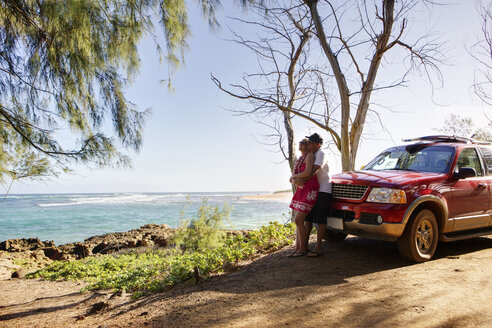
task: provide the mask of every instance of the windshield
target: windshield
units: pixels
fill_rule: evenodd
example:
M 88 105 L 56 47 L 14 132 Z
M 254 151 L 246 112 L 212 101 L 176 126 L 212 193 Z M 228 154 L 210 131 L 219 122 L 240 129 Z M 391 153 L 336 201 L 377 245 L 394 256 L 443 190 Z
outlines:
M 389 149 L 380 154 L 367 165 L 364 168 L 364 170 L 374 170 L 378 171 L 389 170 L 404 170 L 424 172 L 428 172 L 443 173 L 448 172 L 455 151 L 453 147 L 443 146 L 429 146 L 425 144 L 418 144 L 416 145 L 404 146 L 392 148 Z

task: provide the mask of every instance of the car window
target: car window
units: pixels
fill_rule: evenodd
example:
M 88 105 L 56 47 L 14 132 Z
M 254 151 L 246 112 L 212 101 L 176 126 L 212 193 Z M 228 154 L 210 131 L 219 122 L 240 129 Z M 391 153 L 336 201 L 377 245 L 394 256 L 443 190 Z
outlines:
M 430 146 L 426 144 L 418 144 L 416 145 L 412 145 L 392 148 L 387 150 L 379 155 L 373 160 L 365 166 L 364 170 L 375 170 L 379 171 L 386 170 L 402 170 L 426 172 L 442 173 L 449 172 L 451 160 L 454 156 L 454 148 L 446 146 Z
M 489 147 L 480 147 L 485 163 L 487 170 L 488 175 L 492 175 L 492 149 Z
M 455 172 L 459 172 L 459 169 L 463 167 L 470 167 L 476 170 L 477 176 L 481 176 L 483 175 L 479 157 L 475 149 L 473 148 L 466 148 L 461 151 L 461 152 L 458 158 L 457 163 L 455 167 Z

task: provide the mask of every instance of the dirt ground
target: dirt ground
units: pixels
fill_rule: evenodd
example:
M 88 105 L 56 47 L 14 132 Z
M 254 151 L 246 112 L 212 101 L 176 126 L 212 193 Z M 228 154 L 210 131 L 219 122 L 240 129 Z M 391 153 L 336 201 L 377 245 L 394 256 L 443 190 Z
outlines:
M 14 279 L 0 280 L 0 327 L 260 327 L 492 327 L 492 236 L 439 245 L 434 261 L 418 264 L 409 263 L 400 258 L 395 244 L 351 237 L 340 244 L 323 244 L 324 255 L 318 258 L 285 258 L 290 247 L 243 265 L 236 271 L 202 281 L 195 285 L 179 286 L 169 291 L 133 301 L 128 295 L 112 296 L 111 291 L 86 292 L 82 294 L 78 292 L 83 285 L 70 282 L 51 282 L 36 280 Z

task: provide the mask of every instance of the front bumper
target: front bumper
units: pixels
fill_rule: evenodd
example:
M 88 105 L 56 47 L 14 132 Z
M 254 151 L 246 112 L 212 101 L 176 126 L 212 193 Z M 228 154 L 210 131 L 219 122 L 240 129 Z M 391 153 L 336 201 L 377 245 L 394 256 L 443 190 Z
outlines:
M 404 216 L 407 209 L 407 205 L 384 204 L 376 203 L 356 203 L 346 202 L 334 199 L 332 206 L 332 212 L 330 217 L 328 218 L 327 227 L 337 231 L 342 231 L 346 233 L 378 240 L 395 241 L 402 235 L 405 228 Z M 383 223 L 379 224 L 375 221 L 377 216 L 383 217 Z
M 396 241 L 403 233 L 405 226 L 400 223 L 383 223 L 379 225 L 373 225 L 363 224 L 359 223 L 359 220 L 354 220 L 350 222 L 344 222 L 344 227 L 342 231 L 345 233 L 367 238 L 374 239 L 389 241 Z

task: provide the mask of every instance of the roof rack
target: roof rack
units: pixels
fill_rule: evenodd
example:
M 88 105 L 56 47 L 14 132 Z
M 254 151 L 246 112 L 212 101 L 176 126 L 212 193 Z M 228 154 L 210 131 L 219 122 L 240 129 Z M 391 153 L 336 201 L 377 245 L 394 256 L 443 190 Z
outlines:
M 423 142 L 426 141 L 431 142 L 454 143 L 477 144 L 482 144 L 484 145 L 491 144 L 490 142 L 475 140 L 476 139 L 455 136 L 439 135 L 433 135 L 431 136 L 426 136 L 410 139 L 404 139 L 401 141 L 406 142 L 412 142 L 419 141 Z

